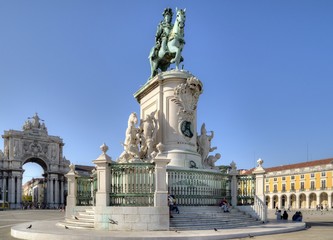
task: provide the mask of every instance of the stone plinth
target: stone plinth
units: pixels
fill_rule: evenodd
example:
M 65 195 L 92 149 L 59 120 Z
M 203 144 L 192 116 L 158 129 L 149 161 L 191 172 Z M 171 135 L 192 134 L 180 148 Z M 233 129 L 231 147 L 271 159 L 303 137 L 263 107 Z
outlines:
M 197 116 L 196 108 L 199 96 L 202 92 L 202 83 L 189 72 L 181 70 L 173 70 L 171 71 L 163 72 L 153 78 L 134 94 L 135 97 L 140 104 L 140 115 L 142 119 L 152 112 L 157 111 L 158 130 L 157 137 L 157 141 L 163 144 L 165 148 L 164 153 L 168 159 L 171 159 L 169 166 L 188 168 L 193 167 L 193 161 L 196 167 L 202 168 L 201 156 L 197 152 Z

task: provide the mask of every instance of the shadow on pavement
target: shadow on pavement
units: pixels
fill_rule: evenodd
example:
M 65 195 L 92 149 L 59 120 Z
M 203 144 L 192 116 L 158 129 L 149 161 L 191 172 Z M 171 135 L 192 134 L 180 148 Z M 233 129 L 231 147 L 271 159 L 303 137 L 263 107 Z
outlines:
M 310 227 L 315 226 L 321 226 L 326 227 L 333 226 L 333 222 L 328 222 L 324 221 L 326 222 L 306 222 L 306 225 Z

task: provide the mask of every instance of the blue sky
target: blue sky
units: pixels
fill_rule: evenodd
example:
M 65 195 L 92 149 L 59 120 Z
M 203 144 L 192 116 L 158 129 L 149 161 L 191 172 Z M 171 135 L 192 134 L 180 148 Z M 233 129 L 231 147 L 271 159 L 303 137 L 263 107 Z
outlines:
M 203 82 L 204 92 L 200 97 L 198 107 L 198 126 L 205 122 L 207 130 L 215 130 L 212 146 L 217 146 L 222 157 L 217 164 L 229 164 L 234 160 L 239 168 L 252 168 L 259 157 L 264 159 L 266 167 L 333 157 L 333 110 L 333 80 L 333 2 L 321 0 L 239 1 L 146 1 L 87 1 L 83 0 L 35 1 L 0 1 L 0 131 L 12 129 L 20 130 L 25 120 L 36 112 L 44 120 L 50 135 L 60 136 L 65 141 L 64 156 L 75 164 L 90 165 L 100 154 L 99 146 L 104 142 L 109 146 L 109 155 L 115 160 L 121 153 L 128 117 L 131 112 L 139 112 L 139 106 L 133 95 L 147 80 L 150 73 L 148 54 L 154 43 L 154 37 L 157 25 L 161 21 L 164 8 L 186 8 L 187 17 L 185 29 L 184 68 L 194 74 Z M 0 145 L 3 151 L 3 138 Z

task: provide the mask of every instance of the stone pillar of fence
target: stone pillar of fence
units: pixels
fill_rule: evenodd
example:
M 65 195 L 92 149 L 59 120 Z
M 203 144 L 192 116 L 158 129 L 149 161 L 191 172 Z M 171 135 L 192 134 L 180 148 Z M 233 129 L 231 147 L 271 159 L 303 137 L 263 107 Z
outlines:
M 166 155 L 162 154 L 163 149 L 163 145 L 160 143 L 157 147 L 159 151 L 159 153 L 155 159 L 154 158 L 155 166 L 155 185 L 154 206 L 157 207 L 167 207 L 168 205 L 167 198 L 168 194 L 167 181 L 167 177 L 166 166 L 170 161 L 171 160 L 166 158 Z
M 265 171 L 266 172 L 262 166 L 263 162 L 262 158 L 257 160 L 258 166 L 254 169 L 253 174 L 257 175 L 256 176 L 256 185 L 255 192 L 256 196 L 264 202 L 265 202 L 264 187 L 265 183 L 264 178 Z
M 96 166 L 97 182 L 96 203 L 96 207 L 105 207 L 110 205 L 110 169 L 109 164 L 111 164 L 111 157 L 106 154 L 108 147 L 104 144 L 99 148 L 101 149 L 103 153 L 95 160 L 93 162 Z
M 257 160 L 258 166 L 254 169 L 253 173 L 256 177 L 255 194 L 255 205 L 254 207 L 256 212 L 259 216 L 262 221 L 266 221 L 267 219 L 267 208 L 266 203 L 264 190 L 265 186 L 265 175 L 266 171 L 262 166 L 263 162 L 262 158 Z
M 238 189 L 237 178 L 237 169 L 236 164 L 232 161 L 231 165 L 230 163 L 231 170 L 230 170 L 229 174 L 231 177 L 231 202 L 232 206 L 237 206 L 237 198 L 238 194 L 237 189 Z
M 75 171 L 75 165 L 71 164 L 70 166 L 69 164 L 70 170 L 65 176 L 67 178 L 68 190 L 67 200 L 66 211 L 66 217 L 69 217 L 73 215 L 75 211 L 75 209 L 77 202 L 77 182 L 76 178 L 78 177 L 77 173 Z

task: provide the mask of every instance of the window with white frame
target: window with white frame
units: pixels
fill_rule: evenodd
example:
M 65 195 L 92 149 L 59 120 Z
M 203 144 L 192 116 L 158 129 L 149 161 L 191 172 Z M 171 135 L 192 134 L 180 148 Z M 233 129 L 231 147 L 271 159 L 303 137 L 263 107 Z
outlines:
M 312 190 L 315 189 L 315 181 L 311 181 L 310 184 L 311 184 L 311 188 Z
M 326 180 L 321 180 L 321 188 L 324 189 L 326 188 Z
M 282 191 L 285 192 L 286 190 L 286 185 L 284 184 L 282 184 Z
M 304 182 L 301 182 L 301 190 L 304 190 Z

